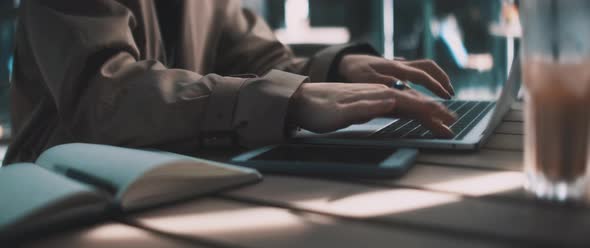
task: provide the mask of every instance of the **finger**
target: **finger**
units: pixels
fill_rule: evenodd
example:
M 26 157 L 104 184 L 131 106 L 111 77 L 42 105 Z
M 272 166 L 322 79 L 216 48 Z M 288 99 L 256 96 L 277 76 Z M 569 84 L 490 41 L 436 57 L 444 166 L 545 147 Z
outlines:
M 455 122 L 456 118 L 455 118 L 454 114 L 449 111 L 441 104 L 433 101 L 427 100 L 423 100 L 418 103 L 419 112 L 415 114 L 417 114 L 416 119 L 423 121 L 428 121 L 434 119 L 438 120 L 444 123 L 449 125 Z
M 429 96 L 426 96 L 419 92 L 413 89 L 407 89 L 409 90 L 404 90 L 405 93 L 410 94 L 417 97 L 422 98 L 426 98 Z
M 352 94 L 350 96 L 342 98 L 339 103 L 343 104 L 347 104 L 352 103 L 363 100 L 382 100 L 393 99 L 395 96 L 394 91 L 395 90 L 383 85 L 369 84 L 365 84 L 364 83 L 365 87 L 359 88 Z
M 393 77 L 393 75 L 401 80 L 413 81 L 415 83 L 421 84 L 439 96 L 445 98 L 450 99 L 451 97 L 447 90 L 435 79 L 427 73 L 417 68 L 412 67 L 407 65 L 403 63 L 395 62 L 389 63 L 379 63 L 373 65 L 373 70 L 378 73 L 384 75 Z
M 434 118 L 439 120 L 443 122 L 444 124 L 449 125 L 453 124 L 456 120 L 457 119 L 456 114 L 455 114 L 450 111 L 443 105 L 437 102 L 431 101 L 431 107 L 432 113 L 430 118 Z
M 409 90 L 404 90 L 404 93 L 409 94 L 423 101 L 429 101 L 436 102 L 434 98 L 430 96 L 424 94 L 416 90 L 412 89 L 407 89 Z
M 395 82 L 399 80 L 396 77 L 388 75 L 382 74 L 374 70 L 373 70 L 368 80 L 372 83 L 377 83 L 385 85 L 389 87 L 390 86 Z
M 450 99 L 451 97 L 450 93 L 442 86 L 440 82 L 439 82 L 427 73 L 421 70 L 407 65 L 403 65 L 402 70 L 403 71 L 402 76 L 402 80 L 408 80 L 420 84 L 424 86 L 437 95 L 443 98 Z
M 424 126 L 428 129 L 431 130 L 434 135 L 439 138 L 453 138 L 455 135 L 453 131 L 439 120 L 433 120 L 435 119 L 431 120 L 423 121 L 422 124 Z
M 343 115 L 343 120 L 350 124 L 363 123 L 369 120 L 380 117 L 385 116 L 391 113 L 395 107 L 396 102 L 393 98 L 385 100 L 365 100 L 359 101 L 345 105 L 343 109 L 344 117 Z
M 375 73 L 372 77 L 371 81 L 377 83 L 385 85 L 389 87 L 395 82 L 399 80 L 398 79 L 392 76 L 390 76 L 378 73 L 379 72 L 375 72 Z
M 422 112 L 426 113 L 430 112 L 429 116 L 435 117 L 443 121 L 444 124 L 450 125 L 456 121 L 456 114 L 447 109 L 444 105 L 439 102 L 435 101 L 429 97 L 422 94 L 414 90 L 408 90 L 403 93 L 409 94 L 416 97 L 422 101 L 423 101 L 427 109 L 422 111 Z
M 451 125 L 456 119 L 455 115 L 449 111 L 441 104 L 431 100 L 424 98 L 419 95 L 415 95 L 412 93 L 406 91 L 397 93 L 396 100 L 396 105 L 394 113 L 398 117 L 415 119 L 426 125 L 423 125 L 437 135 L 450 134 L 443 129 L 448 129 L 448 127 L 439 127 L 444 124 Z
M 455 92 L 450 80 L 449 76 L 433 61 L 429 60 L 419 60 L 415 61 L 411 61 L 405 62 L 405 64 L 425 71 L 431 75 L 437 80 L 441 83 L 444 88 L 453 95 L 455 95 Z
M 393 114 L 399 117 L 419 120 L 424 119 L 428 119 L 432 112 L 431 108 L 434 106 L 429 105 L 427 101 L 419 94 L 408 91 L 398 91 L 395 98 L 396 100 L 396 107 Z

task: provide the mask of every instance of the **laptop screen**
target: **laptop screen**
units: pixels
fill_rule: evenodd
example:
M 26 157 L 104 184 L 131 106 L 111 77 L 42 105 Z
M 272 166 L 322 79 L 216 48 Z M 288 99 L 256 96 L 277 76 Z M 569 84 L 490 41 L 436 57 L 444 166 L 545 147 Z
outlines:
M 520 56 L 515 56 L 513 61 L 509 75 L 503 87 L 495 106 L 494 112 L 486 129 L 483 134 L 487 134 L 493 130 L 502 120 L 504 116 L 509 110 L 514 103 L 517 98 L 518 92 L 520 87 L 521 75 L 521 67 Z

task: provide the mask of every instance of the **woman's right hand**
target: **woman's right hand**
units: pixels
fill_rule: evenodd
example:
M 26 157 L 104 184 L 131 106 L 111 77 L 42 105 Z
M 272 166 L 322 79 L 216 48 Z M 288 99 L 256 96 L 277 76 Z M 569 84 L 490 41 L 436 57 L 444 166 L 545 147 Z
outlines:
M 441 104 L 413 90 L 402 91 L 390 88 L 384 85 L 371 83 L 304 83 L 293 96 L 289 109 L 289 118 L 291 122 L 304 129 L 314 132 L 322 133 L 334 131 L 355 124 L 364 123 L 378 117 L 391 117 L 415 119 L 422 123 L 424 127 L 431 130 L 437 137 L 450 138 L 455 134 L 447 127 L 456 120 L 455 115 L 449 111 Z

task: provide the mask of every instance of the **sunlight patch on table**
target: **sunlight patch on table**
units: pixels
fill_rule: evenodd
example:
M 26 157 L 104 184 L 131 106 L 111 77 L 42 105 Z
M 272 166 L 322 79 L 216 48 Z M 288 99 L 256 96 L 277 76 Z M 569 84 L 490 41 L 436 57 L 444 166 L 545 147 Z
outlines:
M 474 196 L 480 196 L 493 194 L 518 189 L 522 187 L 523 179 L 522 173 L 509 171 L 511 172 L 486 172 L 479 176 L 475 176 L 459 179 L 455 179 L 439 183 L 429 184 L 425 185 L 424 187 L 437 190 L 453 192 Z
M 92 229 L 85 233 L 82 237 L 84 240 L 95 241 L 127 241 L 145 239 L 148 234 L 143 230 L 119 224 L 109 224 L 107 225 L 102 225 L 98 227 Z
M 340 215 L 363 218 L 380 216 L 405 212 L 421 209 L 457 202 L 461 200 L 461 196 L 408 189 L 396 189 L 392 190 L 383 190 L 352 195 L 337 199 L 324 198 L 300 201 L 294 204 L 306 208 Z
M 267 235 L 285 230 L 291 232 L 298 229 L 296 227 L 304 227 L 303 219 L 289 212 L 284 210 L 261 207 L 256 208 L 249 208 L 241 210 L 230 210 L 215 212 L 187 214 L 145 217 L 140 219 L 140 223 L 156 229 L 174 233 L 209 235 L 230 234 Z

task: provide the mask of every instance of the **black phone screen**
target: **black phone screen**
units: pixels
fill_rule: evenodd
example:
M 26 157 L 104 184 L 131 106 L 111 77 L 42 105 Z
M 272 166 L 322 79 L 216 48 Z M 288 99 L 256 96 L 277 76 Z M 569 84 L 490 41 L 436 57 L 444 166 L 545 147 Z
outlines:
M 397 150 L 392 148 L 353 147 L 339 146 L 302 145 L 280 145 L 253 158 L 250 160 L 267 161 L 279 161 L 302 162 L 317 162 L 334 163 L 357 164 L 369 164 L 378 165 L 393 154 Z

